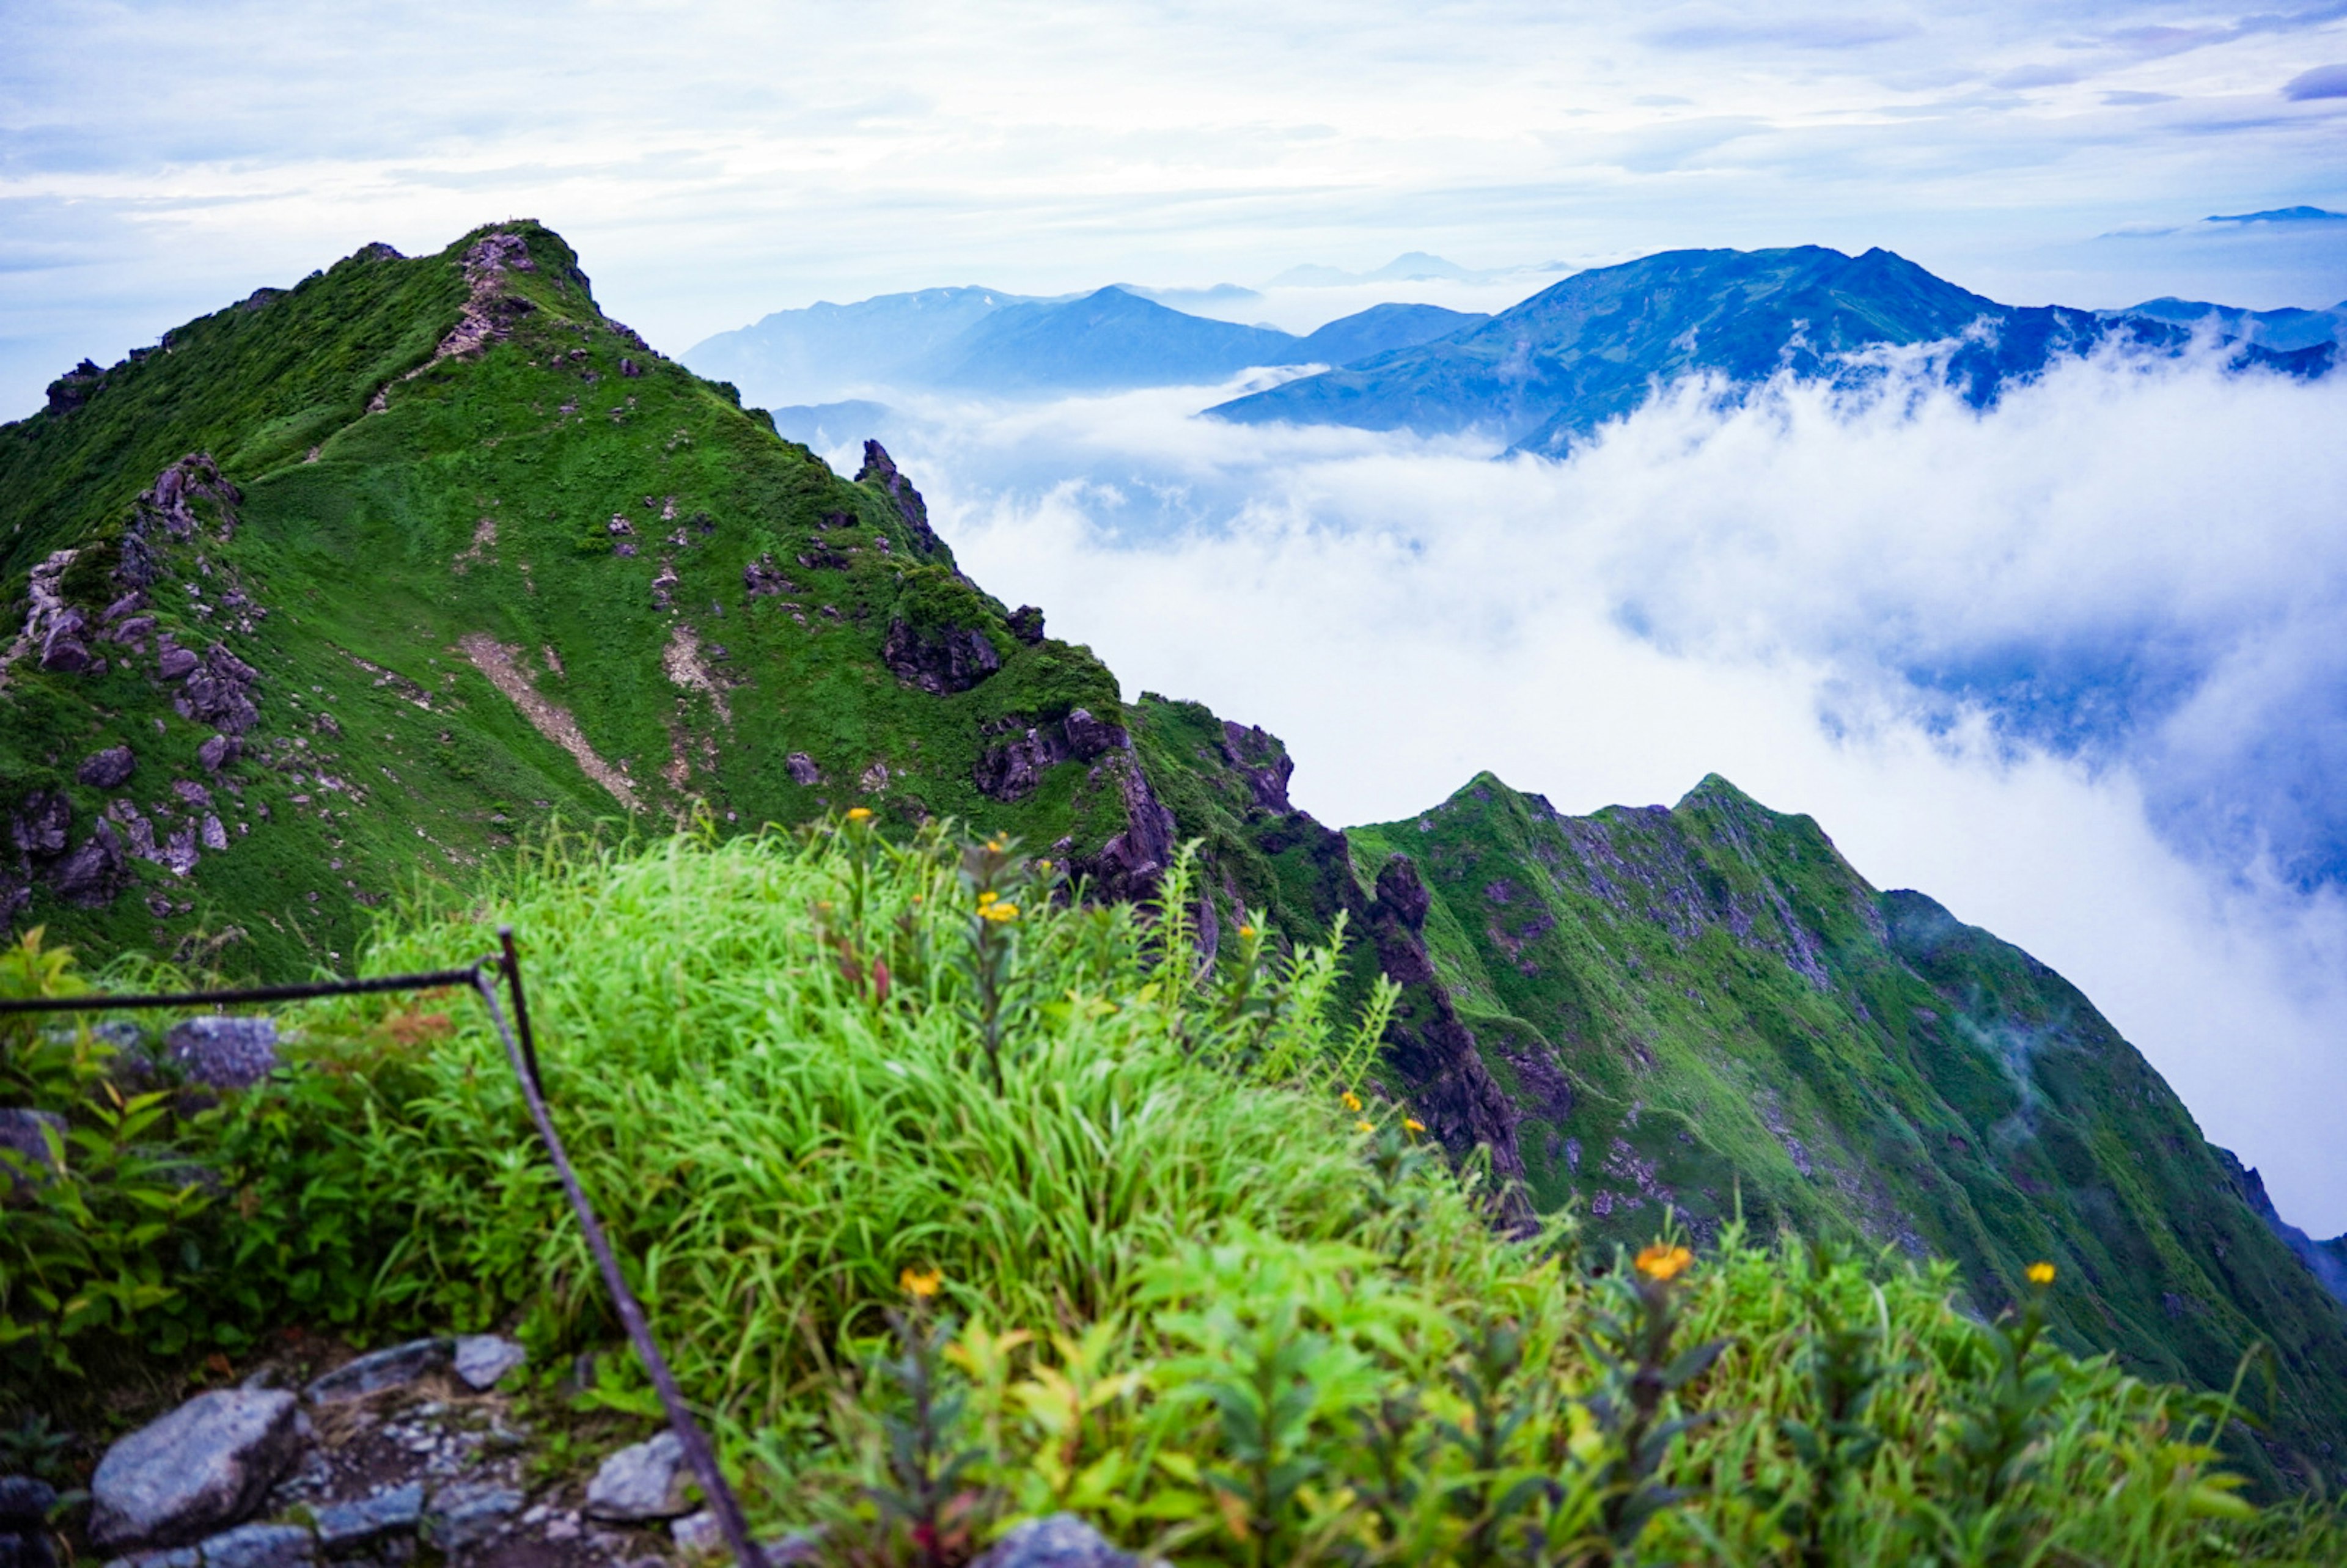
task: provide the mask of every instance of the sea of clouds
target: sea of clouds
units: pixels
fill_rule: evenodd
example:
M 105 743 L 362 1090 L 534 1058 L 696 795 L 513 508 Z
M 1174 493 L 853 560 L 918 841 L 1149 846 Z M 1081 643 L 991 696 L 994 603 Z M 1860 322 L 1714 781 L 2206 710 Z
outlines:
M 2321 1234 L 2347 1229 L 2347 1143 L 2334 1130 L 2347 1091 L 2347 381 L 2228 374 L 2207 355 L 2157 363 L 2115 356 L 2064 365 L 1982 413 L 1941 394 L 1926 364 L 1897 364 L 1864 393 L 1780 382 L 1744 400 L 1684 384 L 1564 461 L 1495 459 L 1489 446 L 1343 430 L 1235 427 L 1194 414 L 1240 384 L 1014 405 L 898 402 L 882 430 L 971 574 L 1009 601 L 1044 605 L 1054 635 L 1091 644 L 1132 686 L 1195 699 L 1288 741 L 1298 803 L 1337 825 L 1412 815 L 1487 770 L 1570 811 L 1670 800 L 1717 771 L 1776 809 L 1813 814 L 1878 886 L 1914 886 L 2045 959 L 2077 983 L 2169 1080 L 2211 1136 L 2262 1168 L 2284 1214 Z

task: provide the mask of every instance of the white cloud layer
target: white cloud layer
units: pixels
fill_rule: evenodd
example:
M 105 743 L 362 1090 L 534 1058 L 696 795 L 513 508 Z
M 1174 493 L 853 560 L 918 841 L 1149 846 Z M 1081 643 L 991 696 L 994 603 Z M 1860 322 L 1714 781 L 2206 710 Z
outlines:
M 2266 235 L 2096 242 L 2102 232 L 2306 202 L 2347 208 L 2347 98 L 2284 95 L 2309 70 L 2347 57 L 2347 16 L 2334 0 L 2232 15 L 2182 0 L 1824 0 L 1787 15 L 1697 0 L 1559 5 L 1526 0 L 1296 0 L 1279 6 L 1191 0 L 1102 5 L 641 0 L 455 5 L 445 0 L 99 0 L 0 6 L 0 413 L 29 411 L 46 380 L 85 353 L 107 362 L 172 324 L 377 241 L 428 251 L 477 222 L 528 212 L 577 241 L 609 307 L 672 351 L 780 307 L 961 282 L 1045 294 L 1110 282 L 1256 283 L 1298 262 L 1362 269 L 1420 248 L 1475 267 L 1613 260 L 1682 245 L 1883 244 L 2000 299 L 2110 306 L 2171 291 L 2253 306 L 2331 303 L 2347 293 L 2347 246 Z
M 2146 1051 L 2217 1139 L 2264 1168 L 2283 1211 L 2317 1230 L 2347 1230 L 2347 1151 L 2333 1125 L 2347 1091 L 2347 931 L 2333 879 L 2277 881 L 2253 837 L 2304 775 L 2310 730 L 2342 730 L 2330 630 L 2347 610 L 2347 537 L 2336 521 L 2347 478 L 2347 384 L 2222 377 L 2209 366 L 2104 364 L 2074 366 L 1983 416 L 1932 395 L 1853 406 L 1814 389 L 1786 387 L 1727 414 L 1691 393 L 1647 410 L 1570 464 L 1490 461 L 1487 452 L 1342 431 L 1235 427 L 1192 417 L 1201 389 L 1007 408 L 934 405 L 907 411 L 891 440 L 971 572 L 1008 600 L 1042 603 L 1055 634 L 1090 643 L 1133 685 L 1194 698 L 1284 735 L 1299 760 L 1296 798 L 1333 823 L 1396 819 L 1441 799 L 1482 767 L 1571 811 L 1670 799 L 1717 770 L 1777 809 L 1812 813 L 1878 886 L 1915 886 L 2058 968 Z M 2068 656 L 2085 671 L 2071 686 L 1950 683 L 1940 671 L 2058 669 Z M 2147 689 L 2113 669 L 2151 660 L 2174 674 Z M 2197 812 L 2230 813 L 2219 833 L 2196 833 Z

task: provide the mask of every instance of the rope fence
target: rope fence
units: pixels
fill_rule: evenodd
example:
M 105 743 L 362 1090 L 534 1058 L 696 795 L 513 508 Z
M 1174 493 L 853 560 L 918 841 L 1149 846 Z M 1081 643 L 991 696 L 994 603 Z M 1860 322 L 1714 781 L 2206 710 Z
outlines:
M 722 1472 L 712 1446 L 691 1411 L 579 1182 L 553 1123 L 540 1075 L 518 947 L 510 926 L 499 928 L 500 950 L 466 968 L 411 974 L 221 990 L 130 995 L 87 994 L 0 1000 L 0 1016 L 164 1009 L 219 1010 L 230 1006 L 462 987 L 478 995 L 500 1039 L 538 1136 L 553 1165 L 623 1325 L 659 1395 L 671 1429 L 741 1568 L 766 1568 L 764 1553 L 753 1540 L 736 1495 Z M 502 976 L 511 999 L 511 1022 L 499 999 L 496 976 Z

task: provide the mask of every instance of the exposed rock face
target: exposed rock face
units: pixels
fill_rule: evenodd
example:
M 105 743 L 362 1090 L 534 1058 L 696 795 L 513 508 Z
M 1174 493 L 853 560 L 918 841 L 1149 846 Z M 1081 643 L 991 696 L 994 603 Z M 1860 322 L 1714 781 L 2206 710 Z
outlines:
M 48 385 L 46 411 L 52 417 L 71 413 L 86 405 L 105 384 L 105 373 L 91 360 L 85 358 L 73 369 Z
M 10 837 L 19 852 L 35 859 L 49 859 L 65 853 L 71 826 L 72 806 L 65 794 L 52 789 L 36 789 L 22 799 L 10 823 Z
M 1141 900 L 1152 895 L 1174 856 L 1177 841 L 1176 820 L 1154 794 L 1137 759 L 1129 749 L 1107 753 L 1097 765 L 1097 772 L 1112 775 L 1122 795 L 1129 824 L 1124 831 L 1109 839 L 1095 855 L 1077 857 L 1071 865 L 1075 874 L 1091 884 L 1092 897 L 1105 900 Z
M 1047 768 L 1070 760 L 1092 761 L 1112 750 L 1129 750 L 1131 742 L 1122 727 L 1098 720 L 1087 709 L 1073 709 L 1064 719 L 1027 728 L 1012 739 L 984 753 L 974 768 L 975 783 L 983 794 L 1005 802 L 1017 801 L 1033 791 Z
M 236 508 L 243 500 L 240 490 L 222 477 L 210 453 L 190 454 L 159 473 L 154 485 L 138 497 L 131 533 L 141 536 L 159 526 L 173 540 L 187 542 L 204 531 L 202 520 L 191 504 L 199 498 L 213 502 L 218 517 L 217 534 L 223 539 L 232 538 L 237 522 Z M 145 587 L 151 579 L 136 571 L 123 574 L 131 587 Z
M 882 648 L 882 660 L 901 682 L 939 695 L 969 690 L 998 671 L 1001 661 L 990 640 L 982 630 L 953 625 L 917 630 L 901 618 L 892 620 Z
M 277 1067 L 276 1025 L 268 1018 L 198 1017 L 176 1024 L 165 1038 L 166 1052 L 191 1081 L 213 1088 L 242 1089 L 261 1081 Z
M 127 745 L 118 745 L 93 753 L 82 762 L 77 771 L 77 781 L 90 787 L 110 790 L 118 787 L 132 776 L 136 766 L 135 753 Z
M 2331 1294 L 2347 1302 L 2347 1235 L 2319 1242 L 2299 1227 L 2284 1221 L 2276 1210 L 2256 1167 L 2244 1167 L 2232 1151 L 2211 1145 L 2214 1153 L 2245 1203 Z
M 778 596 L 796 592 L 796 588 L 777 568 L 770 556 L 765 556 L 743 567 L 745 595 L 748 599 L 769 596 Z
M 1524 1173 L 1516 1136 L 1517 1112 L 1482 1062 L 1474 1037 L 1460 1020 L 1450 995 L 1439 981 L 1421 935 L 1432 898 L 1409 856 L 1397 854 L 1380 869 L 1368 912 L 1368 930 L 1385 974 L 1405 989 L 1386 1037 L 1392 1060 L 1412 1086 L 1412 1102 L 1434 1135 L 1458 1157 L 1480 1143 L 1491 1147 L 1495 1175 L 1520 1182 Z M 1509 1194 L 1507 1214 L 1512 1220 L 1530 1221 L 1533 1215 L 1518 1188 Z
M 199 1538 L 251 1513 L 295 1459 L 305 1435 L 296 1398 L 282 1390 L 221 1389 L 201 1394 L 110 1448 L 92 1478 L 91 1541 L 105 1548 L 176 1544 Z
M 915 551 L 921 556 L 936 555 L 943 547 L 928 523 L 925 502 L 912 484 L 900 472 L 879 441 L 866 439 L 865 446 L 865 461 L 855 478 L 857 483 L 875 485 L 888 496 L 910 534 Z
M 189 678 L 177 703 L 184 716 L 207 723 L 227 735 L 240 735 L 258 721 L 258 712 L 250 693 L 259 672 L 229 651 L 222 644 L 213 643 L 199 667 Z
M 1286 788 L 1295 765 L 1281 742 L 1258 726 L 1244 727 L 1226 720 L 1223 725 L 1223 751 L 1227 761 L 1245 777 L 1257 806 L 1267 812 L 1283 815 L 1292 812 Z
M 1010 629 L 1020 641 L 1030 646 L 1040 644 L 1045 638 L 1043 611 L 1040 608 L 1030 605 L 1020 607 L 1012 612 L 1009 619 Z
M 80 907 L 98 907 L 109 903 L 121 888 L 127 874 L 127 859 L 120 838 L 110 824 L 101 820 L 83 844 L 56 866 L 50 881 L 58 897 Z

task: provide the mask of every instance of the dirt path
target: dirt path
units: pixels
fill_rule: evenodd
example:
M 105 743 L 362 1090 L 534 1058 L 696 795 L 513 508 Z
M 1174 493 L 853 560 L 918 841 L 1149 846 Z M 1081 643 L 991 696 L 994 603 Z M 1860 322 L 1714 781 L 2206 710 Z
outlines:
M 457 643 L 469 661 L 527 716 L 538 732 L 570 753 L 584 772 L 632 812 L 643 809 L 630 781 L 596 754 L 571 714 L 538 695 L 517 661 L 519 649 L 503 647 L 484 632 L 464 634 Z

